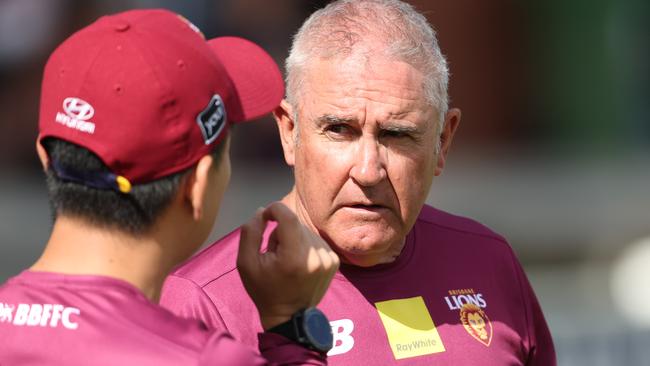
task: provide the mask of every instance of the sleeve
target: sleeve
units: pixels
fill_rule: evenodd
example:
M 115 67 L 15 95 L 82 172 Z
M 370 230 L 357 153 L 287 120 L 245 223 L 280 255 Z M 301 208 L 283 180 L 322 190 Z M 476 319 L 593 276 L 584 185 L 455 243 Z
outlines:
M 259 348 L 261 354 L 268 360 L 270 364 L 277 365 L 327 365 L 327 361 L 326 355 L 308 349 L 295 343 L 288 339 L 278 334 L 264 332 L 258 334 Z
M 160 301 L 160 305 L 166 308 L 176 315 L 186 318 L 196 319 L 201 321 L 206 324 L 209 328 L 222 331 L 228 331 L 224 321 L 214 303 L 200 286 L 194 282 L 188 279 L 174 275 L 169 275 L 165 281 L 163 287 Z
M 526 366 L 557 366 L 557 361 L 553 341 L 547 324 L 540 305 L 527 277 L 522 267 L 511 250 L 512 258 L 517 279 L 521 288 L 522 300 L 524 305 L 526 320 L 526 326 L 528 334 L 528 358 L 526 362 Z
M 295 366 L 300 365 L 327 365 L 326 356 L 316 352 L 308 350 L 279 335 L 268 333 L 263 333 L 259 334 L 260 351 L 261 355 L 255 352 L 253 349 L 239 343 L 229 334 L 221 332 L 217 332 L 208 341 L 201 355 L 199 363 L 200 366 L 217 365 L 231 365 L 235 366 L 242 365 L 291 365 Z

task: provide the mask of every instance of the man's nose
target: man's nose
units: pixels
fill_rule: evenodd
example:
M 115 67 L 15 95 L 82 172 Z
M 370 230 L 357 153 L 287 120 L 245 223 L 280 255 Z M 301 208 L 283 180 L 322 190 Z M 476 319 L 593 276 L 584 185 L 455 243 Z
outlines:
M 358 145 L 353 158 L 354 163 L 350 171 L 350 176 L 355 182 L 361 186 L 372 186 L 377 184 L 386 178 L 387 174 L 384 160 L 382 156 L 384 147 L 375 140 L 371 138 L 363 138 L 357 141 Z

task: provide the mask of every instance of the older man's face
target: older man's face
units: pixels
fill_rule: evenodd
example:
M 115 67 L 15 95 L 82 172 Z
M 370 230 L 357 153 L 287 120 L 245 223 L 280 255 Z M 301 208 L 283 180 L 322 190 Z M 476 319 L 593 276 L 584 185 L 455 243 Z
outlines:
M 283 132 L 283 140 L 287 162 L 294 167 L 296 190 L 296 210 L 301 219 L 328 240 L 347 262 L 362 266 L 368 266 L 392 261 L 401 251 L 405 237 L 413 225 L 428 193 L 433 177 L 441 172 L 444 162 L 435 151 L 438 138 L 438 113 L 427 101 L 423 93 L 423 76 L 419 71 L 406 63 L 381 58 L 368 61 L 351 59 L 335 61 L 318 61 L 309 67 L 299 100 L 298 131 Z M 287 141 L 290 134 L 295 141 Z

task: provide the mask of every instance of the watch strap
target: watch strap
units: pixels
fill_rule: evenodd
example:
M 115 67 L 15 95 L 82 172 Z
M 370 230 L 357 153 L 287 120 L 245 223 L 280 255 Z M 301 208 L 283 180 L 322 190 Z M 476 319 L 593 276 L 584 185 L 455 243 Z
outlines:
M 267 330 L 269 332 L 279 334 L 291 340 L 301 344 L 300 339 L 298 332 L 297 325 L 295 319 L 296 314 L 294 314 L 291 319 L 287 321 L 277 325 Z

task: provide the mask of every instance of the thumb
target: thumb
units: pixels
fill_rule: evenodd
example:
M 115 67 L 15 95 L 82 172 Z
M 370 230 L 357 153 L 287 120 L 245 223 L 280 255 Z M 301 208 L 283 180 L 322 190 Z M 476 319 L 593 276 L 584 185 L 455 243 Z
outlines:
M 237 261 L 237 266 L 249 269 L 254 267 L 255 263 L 258 259 L 264 231 L 266 226 L 266 221 L 262 216 L 263 209 L 259 208 L 251 219 L 245 224 L 241 228 L 238 254 Z

